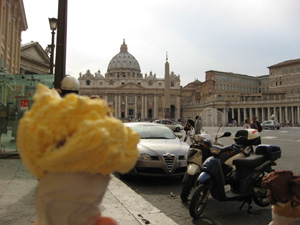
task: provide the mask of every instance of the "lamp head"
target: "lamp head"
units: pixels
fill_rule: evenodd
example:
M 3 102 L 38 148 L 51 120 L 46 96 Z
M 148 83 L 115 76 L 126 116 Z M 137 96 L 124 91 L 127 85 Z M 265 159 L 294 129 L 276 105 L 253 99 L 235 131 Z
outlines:
M 49 18 L 50 29 L 52 30 L 56 30 L 58 22 L 58 19 L 54 18 Z

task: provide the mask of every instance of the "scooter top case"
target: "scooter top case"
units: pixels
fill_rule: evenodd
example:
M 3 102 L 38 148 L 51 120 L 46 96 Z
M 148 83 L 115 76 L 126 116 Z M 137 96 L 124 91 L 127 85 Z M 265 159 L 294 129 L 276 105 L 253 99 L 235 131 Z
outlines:
M 234 139 L 233 137 L 234 141 L 238 144 L 241 144 L 247 146 L 253 145 L 257 145 L 261 144 L 261 140 L 259 132 L 255 129 L 244 129 L 236 132 Z

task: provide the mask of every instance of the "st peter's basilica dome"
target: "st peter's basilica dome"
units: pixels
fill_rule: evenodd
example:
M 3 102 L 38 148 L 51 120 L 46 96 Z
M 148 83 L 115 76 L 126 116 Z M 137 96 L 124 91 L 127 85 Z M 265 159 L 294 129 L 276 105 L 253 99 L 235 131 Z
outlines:
M 125 39 L 124 38 L 123 43 L 120 48 L 120 52 L 112 58 L 108 66 L 107 73 L 111 72 L 115 70 L 126 69 L 132 70 L 136 72 L 140 73 L 141 70 L 138 62 L 135 58 L 135 57 L 131 55 L 128 51 L 127 46 L 125 43 Z

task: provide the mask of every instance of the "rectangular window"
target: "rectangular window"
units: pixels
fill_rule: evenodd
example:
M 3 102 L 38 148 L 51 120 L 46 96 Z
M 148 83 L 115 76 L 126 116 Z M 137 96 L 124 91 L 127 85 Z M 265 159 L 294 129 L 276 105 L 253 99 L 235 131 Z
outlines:
M 90 80 L 86 80 L 86 85 L 89 86 L 90 84 Z
M 134 103 L 134 99 L 135 101 L 134 96 L 135 95 L 129 95 L 128 98 L 128 102 L 130 103 Z
M 171 98 L 171 103 L 175 103 L 175 96 L 172 95 Z
M 113 95 L 109 95 L 108 97 L 108 101 L 109 103 L 113 103 L 114 101 L 114 96 Z

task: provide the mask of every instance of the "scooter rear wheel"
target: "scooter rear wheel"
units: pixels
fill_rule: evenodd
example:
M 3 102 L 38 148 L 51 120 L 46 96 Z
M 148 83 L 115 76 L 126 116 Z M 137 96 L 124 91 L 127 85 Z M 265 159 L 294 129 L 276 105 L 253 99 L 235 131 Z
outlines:
M 209 193 L 209 189 L 208 187 L 204 185 L 201 185 L 197 187 L 192 197 L 190 204 L 189 210 L 190 214 L 193 218 L 197 218 L 201 215 L 205 208 L 208 200 Z
M 261 173 L 256 179 L 253 189 L 253 194 L 252 198 L 256 205 L 260 206 L 261 207 L 266 207 L 270 205 L 270 203 L 266 195 L 267 194 L 267 190 L 266 189 L 262 187 L 262 178 L 264 177 L 265 173 Z

